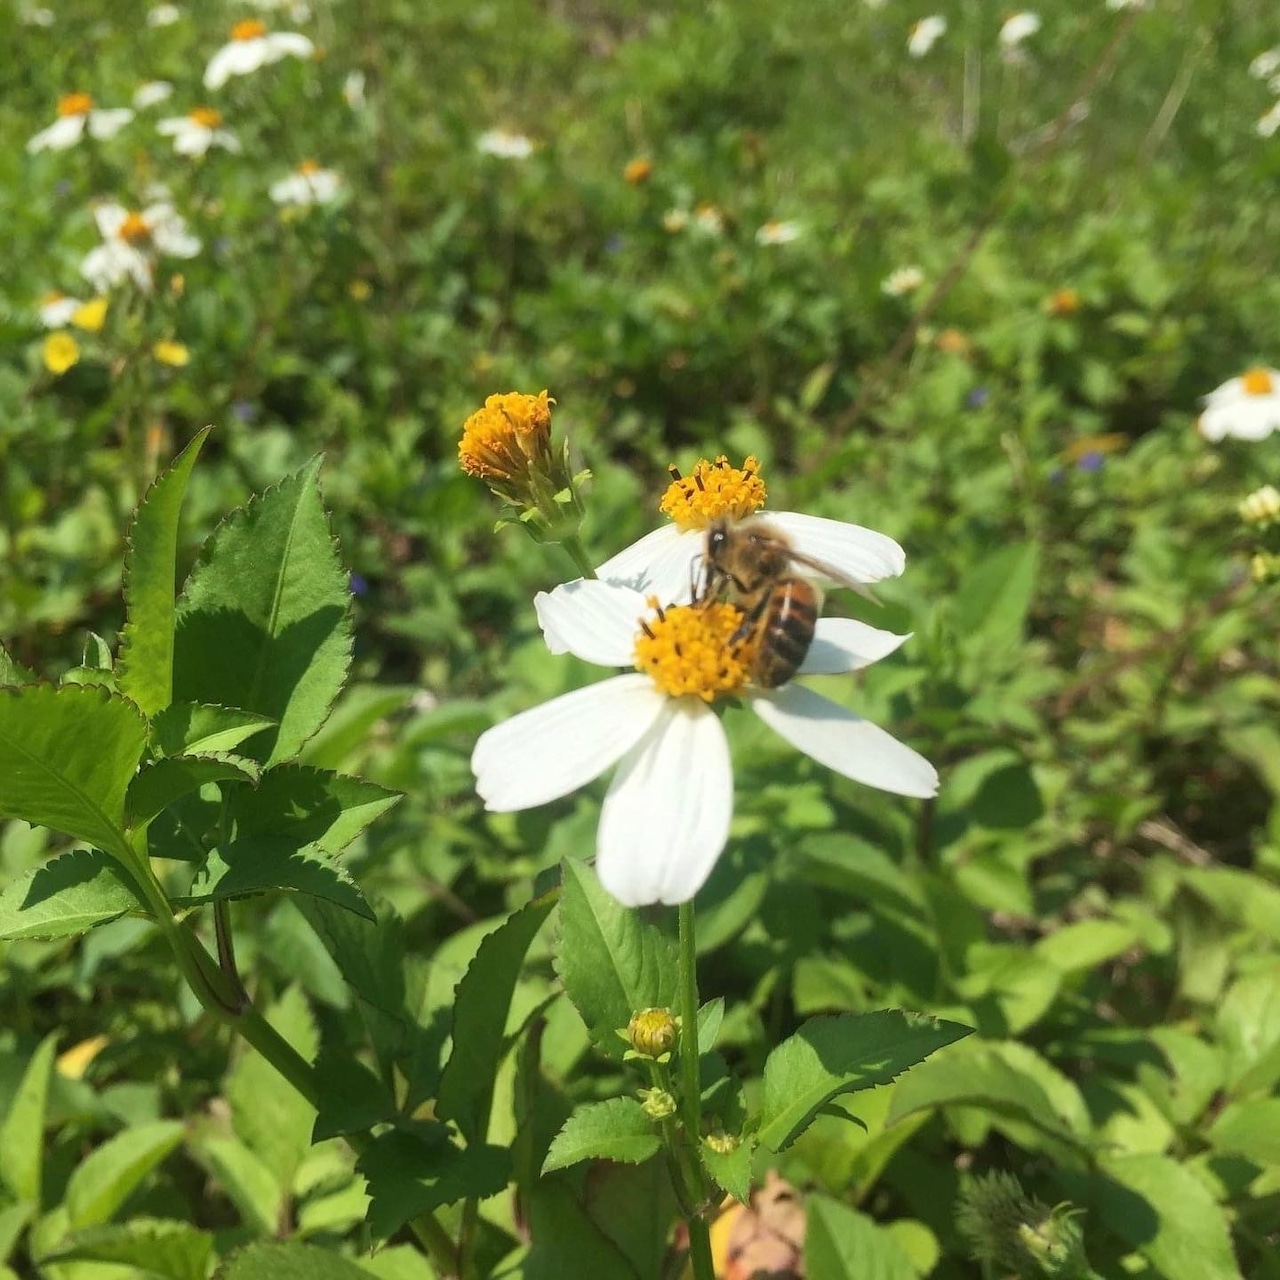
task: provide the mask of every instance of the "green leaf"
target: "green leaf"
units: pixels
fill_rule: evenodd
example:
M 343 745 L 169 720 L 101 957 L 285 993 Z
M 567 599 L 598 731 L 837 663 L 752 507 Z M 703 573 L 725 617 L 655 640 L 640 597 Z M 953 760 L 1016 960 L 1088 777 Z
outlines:
M 724 1019 L 725 1009 L 724 997 L 717 997 L 701 1006 L 698 1012 L 698 1047 L 700 1055 L 710 1052 L 714 1047 Z
M 119 686 L 149 717 L 171 702 L 173 688 L 175 596 L 180 511 L 191 472 L 211 427 L 200 430 L 167 471 L 157 478 L 138 507 L 128 536 L 123 581 L 123 592 L 127 619 L 120 636 Z
M 369 1280 L 369 1272 L 331 1251 L 314 1246 L 290 1242 L 286 1243 L 256 1243 L 234 1254 L 218 1272 L 218 1280 Z
M 317 485 L 318 457 L 289 479 L 232 514 L 214 535 L 186 584 L 178 609 L 174 659 L 174 698 L 236 707 L 270 717 L 278 726 L 255 737 L 252 754 L 268 766 L 294 758 L 322 724 L 345 679 L 351 655 L 350 596 Z
M 199 755 L 233 751 L 249 738 L 274 724 L 272 719 L 235 708 L 188 702 L 176 702 L 166 707 L 155 716 L 151 725 L 151 746 L 160 755 Z
M 1090 970 L 1123 953 L 1138 942 L 1140 935 L 1137 926 L 1129 922 L 1109 919 L 1088 919 L 1066 925 L 1043 937 L 1035 944 L 1034 951 L 1065 974 Z
M 116 1135 L 91 1153 L 74 1171 L 68 1181 L 65 1201 L 70 1227 L 75 1228 L 100 1224 L 108 1220 L 142 1182 L 183 1140 L 184 1126 L 176 1121 L 158 1121 L 132 1127 Z
M 0 690 L 0 816 L 20 819 L 69 834 L 129 861 L 133 855 L 122 829 L 126 794 L 146 744 L 146 723 L 136 705 L 99 687 L 30 685 Z
M 656 1154 L 662 1145 L 655 1123 L 645 1112 L 639 1101 L 630 1097 L 617 1097 L 579 1107 L 566 1122 L 552 1142 L 542 1167 L 543 1175 L 585 1160 L 604 1159 L 625 1163 L 639 1163 Z
M 428 1122 L 419 1122 L 379 1134 L 361 1155 L 357 1166 L 367 1179 L 370 1204 L 368 1226 L 375 1240 L 385 1240 L 413 1217 L 465 1198 L 482 1199 L 505 1190 L 509 1171 L 509 1151 L 480 1142 L 462 1149 L 449 1142 L 444 1126 Z
M 783 1151 L 811 1122 L 816 1114 L 837 1095 L 891 1082 L 899 1074 L 941 1048 L 971 1033 L 970 1027 L 897 1010 L 882 1010 L 867 1014 L 826 1016 L 812 1019 L 771 1052 L 765 1064 L 758 1141 L 775 1151 Z
M 1103 1161 L 1103 1171 L 1110 1178 L 1098 1180 L 1098 1188 L 1090 1202 L 1092 1213 L 1132 1248 L 1140 1252 L 1165 1280 L 1241 1280 L 1223 1208 L 1215 1203 L 1206 1186 L 1189 1170 L 1172 1159 L 1156 1154 L 1117 1155 Z
M 200 1158 L 233 1202 L 245 1223 L 262 1235 L 270 1235 L 278 1230 L 286 1200 L 286 1192 L 265 1162 L 237 1137 L 228 1137 L 213 1133 L 199 1135 L 193 1153 Z
M 147 909 L 127 870 L 115 859 L 96 850 L 74 850 L 24 874 L 0 892 L 0 940 L 31 938 L 51 939 L 76 935 L 130 912 L 147 914 Z
M 916 1272 L 910 1259 L 890 1233 L 869 1217 L 845 1205 L 822 1196 L 810 1196 L 806 1202 L 805 1268 L 808 1275 L 826 1280 L 916 1280 Z
M 126 824 L 131 829 L 143 827 L 176 800 L 210 783 L 229 780 L 255 782 L 259 776 L 259 767 L 255 761 L 227 753 L 211 753 L 203 755 L 172 756 L 144 764 L 130 785 L 126 800 Z
M 212 1235 L 183 1222 L 135 1217 L 125 1224 L 89 1227 L 76 1233 L 72 1239 L 41 1259 L 42 1263 L 64 1260 L 77 1260 L 124 1265 L 150 1276 L 162 1277 L 166 1280 L 203 1280 L 207 1277 L 214 1244 Z
M 1028 542 L 1001 548 L 981 560 L 960 586 L 953 600 L 955 623 L 958 636 L 966 651 L 977 655 L 1002 653 L 1012 648 L 1021 638 L 1028 613 L 1034 597 L 1040 554 L 1036 544 Z
M 1215 1149 L 1225 1153 L 1241 1155 L 1262 1167 L 1272 1166 L 1280 1167 L 1280 1098 L 1263 1098 L 1229 1104 L 1217 1117 L 1206 1136 Z
M 705 1138 L 700 1142 L 699 1150 L 703 1166 L 712 1178 L 727 1192 L 742 1203 L 746 1203 L 750 1200 L 755 1141 L 753 1134 L 744 1135 L 732 1151 L 717 1151 L 710 1146 Z
M 398 803 L 402 797 L 375 783 L 305 766 L 283 765 L 264 772 L 257 789 L 239 789 L 230 799 L 229 809 L 236 822 L 237 837 L 264 836 L 286 838 L 299 847 L 312 845 L 329 854 L 339 854 L 369 823 Z
M 57 1039 L 56 1031 L 41 1042 L 27 1066 L 0 1130 L 0 1180 L 17 1198 L 37 1205 L 41 1204 L 42 1159 L 44 1148 L 43 1134 Z
M 15 686 L 30 683 L 35 680 L 34 674 L 24 666 L 13 659 L 4 647 L 0 645 L 0 686 Z
M 352 754 L 367 747 L 371 733 L 378 723 L 408 704 L 418 690 L 410 686 L 388 686 L 381 683 L 347 686 L 323 727 L 307 742 L 303 755 L 304 763 L 319 768 L 340 770 Z
M 532 1244 L 524 1265 L 523 1280 L 626 1280 L 639 1280 L 639 1272 L 622 1250 L 564 1184 L 552 1179 L 538 1182 L 530 1197 L 530 1233 Z
M 376 1124 L 392 1120 L 397 1113 L 395 1101 L 386 1085 L 362 1062 L 345 1051 L 330 1053 L 323 1048 L 316 1063 L 317 1115 L 311 1137 L 313 1144 L 337 1136 L 367 1132 Z
M 455 1121 L 468 1143 L 481 1139 L 487 1130 L 495 1082 L 503 1059 L 502 1048 L 507 1015 L 527 950 L 555 904 L 556 894 L 550 893 L 527 904 L 484 939 L 458 987 L 453 1005 L 452 1050 L 440 1080 L 437 1103 L 437 1115 Z
M 607 1056 L 621 1059 L 628 1046 L 615 1032 L 625 1029 L 634 1013 L 645 1008 L 674 1008 L 678 981 L 678 954 L 675 940 L 645 920 L 639 912 L 623 907 L 602 888 L 594 873 L 584 864 L 570 858 L 562 864 L 563 886 L 559 915 L 561 934 L 556 956 L 556 967 L 567 994 L 580 1013 L 596 1046 Z

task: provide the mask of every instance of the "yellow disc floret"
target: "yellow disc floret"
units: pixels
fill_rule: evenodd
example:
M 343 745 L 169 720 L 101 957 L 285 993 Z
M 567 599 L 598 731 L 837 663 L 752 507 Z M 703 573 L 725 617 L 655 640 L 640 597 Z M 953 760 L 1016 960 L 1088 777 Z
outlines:
M 152 226 L 140 212 L 129 212 L 121 222 L 117 233 L 122 240 L 133 246 L 147 243 L 150 239 L 152 234 Z
M 263 21 L 256 19 L 246 19 L 238 22 L 231 28 L 230 37 L 233 41 L 245 41 L 258 39 L 266 35 L 269 30 Z
M 1269 371 L 1263 368 L 1252 368 L 1244 373 L 1241 377 L 1242 388 L 1246 395 L 1253 396 L 1264 396 L 1272 394 L 1275 389 L 1275 382 Z
M 634 649 L 637 669 L 650 675 L 658 689 L 672 697 L 692 695 L 710 703 L 719 695 L 737 692 L 749 679 L 750 643 L 733 640 L 742 620 L 742 612 L 728 603 L 714 602 L 690 606 L 680 606 L 658 611 L 658 616 L 644 623 Z
M 74 92 L 61 97 L 57 105 L 57 114 L 61 117 L 79 116 L 89 114 L 93 108 L 93 99 L 89 94 L 81 92 Z
M 527 475 L 530 461 L 547 455 L 553 400 L 544 389 L 538 396 L 515 392 L 488 396 L 483 408 L 474 413 L 466 420 L 459 446 L 459 459 L 462 469 L 469 474 L 493 481 L 510 481 Z
M 728 516 L 740 519 L 758 510 L 766 500 L 766 487 L 759 473 L 759 460 L 753 456 L 747 456 L 741 468 L 733 467 L 722 454 L 713 462 L 700 459 L 689 476 L 683 477 L 672 467 L 673 479 L 660 504 L 660 509 L 683 531 L 704 529 L 716 518 Z
M 221 125 L 223 118 L 222 113 L 217 109 L 207 106 L 200 106 L 191 110 L 188 114 L 189 118 L 194 124 L 209 129 L 216 129 Z

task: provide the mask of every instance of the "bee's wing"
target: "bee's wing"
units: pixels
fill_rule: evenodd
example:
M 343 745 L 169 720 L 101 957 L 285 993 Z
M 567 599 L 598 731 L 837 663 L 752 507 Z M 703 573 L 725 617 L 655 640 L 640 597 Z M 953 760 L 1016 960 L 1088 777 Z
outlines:
M 828 563 L 796 551 L 788 546 L 788 553 L 792 562 L 836 586 L 850 589 L 876 604 L 881 603 L 867 584 L 859 582 Z

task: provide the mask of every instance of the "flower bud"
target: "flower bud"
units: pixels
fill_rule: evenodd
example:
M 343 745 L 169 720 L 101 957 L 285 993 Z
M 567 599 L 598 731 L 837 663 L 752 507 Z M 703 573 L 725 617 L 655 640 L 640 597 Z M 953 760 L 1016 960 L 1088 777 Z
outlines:
M 1273 486 L 1268 484 L 1254 491 L 1239 503 L 1238 510 L 1241 518 L 1246 524 L 1264 527 L 1276 521 L 1280 516 L 1280 492 Z
M 677 1109 L 676 1100 L 670 1092 L 660 1088 L 640 1090 L 638 1095 L 643 1109 L 650 1118 L 656 1121 L 662 1121 L 674 1115 Z
M 627 1028 L 626 1038 L 637 1055 L 660 1061 L 668 1056 L 678 1041 L 678 1022 L 669 1010 L 652 1008 L 639 1011 L 631 1019 Z

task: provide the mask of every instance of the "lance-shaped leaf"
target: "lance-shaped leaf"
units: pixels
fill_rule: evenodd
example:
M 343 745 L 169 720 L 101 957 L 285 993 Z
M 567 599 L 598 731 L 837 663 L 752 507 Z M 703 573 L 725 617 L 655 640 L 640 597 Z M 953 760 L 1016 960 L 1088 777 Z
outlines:
M 256 761 L 227 753 L 165 757 L 142 766 L 128 790 L 126 821 L 130 830 L 144 826 L 176 800 L 209 783 L 230 780 L 256 782 L 260 771 Z
M 98 851 L 76 849 L 24 874 L 0 892 L 0 941 L 34 938 L 50 939 L 75 935 L 131 912 L 146 913 L 146 905 L 120 861 Z
M 60 1260 L 111 1263 L 130 1268 L 133 1272 L 169 1280 L 206 1280 L 214 1243 L 213 1235 L 183 1222 L 145 1218 L 134 1218 L 126 1223 L 90 1227 L 74 1233 L 69 1242 L 42 1257 L 41 1264 Z
M 178 702 L 166 707 L 152 719 L 150 745 L 160 755 L 202 754 L 214 752 L 232 752 L 250 737 L 273 724 L 273 719 L 235 708 L 196 703 Z
M 345 679 L 351 653 L 350 595 L 317 485 L 318 457 L 290 478 L 233 513 L 214 534 L 186 584 L 178 608 L 174 661 L 174 698 L 230 706 L 272 718 L 278 725 L 256 736 L 245 751 L 269 766 L 296 757 L 303 744 L 322 724 Z
M 123 832 L 125 796 L 146 744 L 147 722 L 133 703 L 100 687 L 29 685 L 0 690 L 0 815 L 65 832 L 127 860 L 133 856 Z
M 40 1204 L 44 1145 L 43 1134 L 57 1038 L 57 1032 L 46 1037 L 35 1051 L 12 1098 L 8 1112 L 0 1126 L 0 1183 L 20 1200 Z
M 210 428 L 200 431 L 169 469 L 155 481 L 137 509 L 129 535 L 122 586 L 127 617 L 120 639 L 119 688 L 150 716 L 169 704 L 172 696 L 175 595 L 180 511 L 190 474 Z
M 67 1184 L 65 1202 L 70 1225 L 76 1227 L 95 1225 L 107 1221 L 155 1167 L 182 1143 L 184 1126 L 178 1121 L 156 1121 L 135 1126 L 116 1135 L 91 1153 L 73 1172 Z

